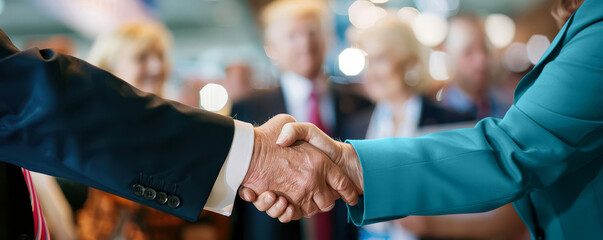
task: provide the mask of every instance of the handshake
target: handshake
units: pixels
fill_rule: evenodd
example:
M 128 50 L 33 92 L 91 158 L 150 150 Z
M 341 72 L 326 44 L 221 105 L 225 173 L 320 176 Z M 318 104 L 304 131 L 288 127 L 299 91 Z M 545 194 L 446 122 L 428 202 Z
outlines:
M 358 196 L 363 194 L 363 183 L 361 167 L 354 148 L 349 144 L 335 141 L 312 124 L 308 123 L 296 123 L 294 118 L 284 113 L 271 119 L 260 127 L 254 129 L 255 134 L 253 154 L 248 171 L 239 190 L 239 194 L 242 199 L 253 203 L 258 210 L 266 211 L 268 215 L 284 223 L 304 217 L 310 217 L 317 213 L 330 211 L 334 206 L 337 199 L 341 197 L 347 204 L 354 205 L 358 203 Z

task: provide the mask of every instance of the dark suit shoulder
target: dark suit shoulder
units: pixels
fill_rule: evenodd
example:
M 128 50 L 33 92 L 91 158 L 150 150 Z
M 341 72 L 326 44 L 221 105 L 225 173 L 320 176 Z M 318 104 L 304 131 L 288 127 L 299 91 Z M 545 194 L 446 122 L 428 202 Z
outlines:
M 358 111 L 365 111 L 373 109 L 373 103 L 359 93 L 358 88 L 362 86 L 355 84 L 342 84 L 332 83 L 331 88 L 331 93 L 336 102 L 338 111 L 344 114 L 354 114 Z
M 455 111 L 451 109 L 445 107 L 425 97 L 422 97 L 422 108 L 421 117 L 420 121 L 419 126 L 423 126 L 443 124 L 452 123 L 458 122 L 471 121 L 475 120 L 475 117 L 469 114 L 461 113 Z
M 272 88 L 274 89 L 259 90 L 244 98 L 234 103 L 231 112 L 231 116 L 236 119 L 247 122 L 262 124 L 270 118 L 280 113 L 286 113 L 286 109 L 284 101 L 284 96 L 281 88 Z
M 336 110 L 337 128 L 333 137 L 344 139 L 362 139 L 365 137 L 372 111 L 374 107 L 373 103 L 359 93 L 359 88 L 362 87 L 358 84 L 340 84 L 332 83 L 330 88 Z

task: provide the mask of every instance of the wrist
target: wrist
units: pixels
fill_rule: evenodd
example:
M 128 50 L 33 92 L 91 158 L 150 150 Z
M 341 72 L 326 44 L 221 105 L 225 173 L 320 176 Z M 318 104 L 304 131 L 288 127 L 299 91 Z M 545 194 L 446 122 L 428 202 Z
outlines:
M 241 184 L 243 186 L 248 186 L 255 182 L 257 178 L 256 174 L 260 167 L 258 166 L 259 162 L 258 159 L 261 159 L 263 154 L 263 147 L 261 139 L 263 134 L 257 127 L 253 129 L 254 133 L 254 144 L 250 162 L 248 170 Z
M 340 167 L 345 170 L 348 176 L 354 183 L 359 194 L 363 194 L 363 177 L 362 168 L 357 154 L 354 148 L 351 144 L 347 143 L 340 143 L 341 152 Z

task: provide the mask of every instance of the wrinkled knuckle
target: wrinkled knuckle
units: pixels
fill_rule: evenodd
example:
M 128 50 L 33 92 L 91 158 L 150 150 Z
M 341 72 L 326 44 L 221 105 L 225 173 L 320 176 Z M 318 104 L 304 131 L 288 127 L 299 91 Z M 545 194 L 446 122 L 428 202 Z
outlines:
M 338 178 L 336 178 L 334 184 L 334 186 L 332 186 L 334 189 L 339 191 L 342 190 L 346 189 L 348 186 L 348 182 L 344 176 Z
M 277 218 L 278 216 L 277 217 L 276 212 L 272 211 L 268 210 L 270 211 L 267 211 L 267 214 L 272 218 Z
M 276 116 L 284 121 L 291 122 L 295 122 L 296 120 L 295 118 L 290 115 L 286 114 L 281 114 L 283 113 L 279 114 Z

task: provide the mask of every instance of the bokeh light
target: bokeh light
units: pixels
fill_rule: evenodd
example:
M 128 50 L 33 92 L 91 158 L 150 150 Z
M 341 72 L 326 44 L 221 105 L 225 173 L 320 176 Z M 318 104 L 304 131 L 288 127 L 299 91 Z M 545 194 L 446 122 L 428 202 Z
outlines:
M 532 64 L 537 64 L 538 62 L 549 47 L 551 43 L 549 39 L 546 36 L 537 34 L 532 36 L 531 36 L 527 44 L 527 56 Z
M 416 8 L 410 7 L 404 7 L 399 10 L 398 10 L 397 14 L 396 14 L 399 20 L 405 22 L 409 24 L 412 24 L 415 18 L 420 14 L 418 10 Z
M 213 111 L 213 112 L 221 110 L 226 104 L 228 100 L 228 94 L 225 88 L 218 84 L 211 83 L 206 85 L 201 89 L 199 93 L 200 98 L 200 106 L 204 109 L 209 111 Z
M 435 80 L 442 81 L 450 79 L 450 68 L 451 70 L 450 58 L 448 54 L 444 52 L 440 51 L 432 51 L 429 58 L 429 72 L 431 77 Z
M 486 19 L 485 23 L 485 27 L 486 33 L 490 41 L 495 47 L 499 48 L 503 48 L 510 44 L 514 37 L 515 33 L 515 24 L 513 20 L 509 17 L 505 15 L 501 14 L 490 14 Z
M 528 56 L 526 48 L 526 44 L 522 43 L 512 43 L 506 50 L 504 54 L 504 62 L 506 67 L 509 71 L 516 72 L 522 72 L 528 69 L 531 65 Z
M 389 2 L 389 0 L 369 0 L 372 2 L 377 4 L 381 4 Z
M 446 16 L 450 16 L 456 14 L 458 11 L 460 3 L 460 0 L 415 0 L 416 6 L 424 13 L 430 13 L 445 17 Z
M 371 2 L 364 0 L 359 0 L 351 4 L 348 11 L 349 20 L 355 27 L 360 29 L 364 29 L 368 28 L 372 26 L 378 21 L 387 15 L 387 11 L 380 7 L 376 6 Z
M 338 58 L 339 64 L 339 68 L 345 75 L 350 76 L 355 76 L 362 72 L 366 64 L 366 53 L 360 49 L 354 48 L 346 48 L 339 54 Z
M 424 13 L 424 14 L 417 15 L 412 23 L 412 27 L 415 34 L 418 40 L 424 45 L 429 47 L 433 47 L 437 46 L 442 43 L 445 39 L 448 31 L 448 26 L 446 20 L 442 17 L 436 14 Z

